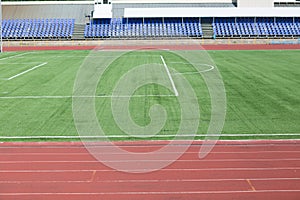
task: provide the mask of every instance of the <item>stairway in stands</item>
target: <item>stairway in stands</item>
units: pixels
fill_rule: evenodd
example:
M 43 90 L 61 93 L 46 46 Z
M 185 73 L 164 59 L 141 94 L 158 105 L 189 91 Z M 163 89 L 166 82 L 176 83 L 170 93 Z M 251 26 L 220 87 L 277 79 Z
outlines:
M 72 34 L 72 39 L 76 40 L 80 40 L 85 39 L 84 35 L 85 29 L 85 24 L 75 24 L 74 27 L 73 36 Z
M 202 30 L 203 34 L 203 38 L 208 39 L 214 38 L 213 37 L 214 35 L 212 23 L 212 18 L 202 18 L 201 21 Z

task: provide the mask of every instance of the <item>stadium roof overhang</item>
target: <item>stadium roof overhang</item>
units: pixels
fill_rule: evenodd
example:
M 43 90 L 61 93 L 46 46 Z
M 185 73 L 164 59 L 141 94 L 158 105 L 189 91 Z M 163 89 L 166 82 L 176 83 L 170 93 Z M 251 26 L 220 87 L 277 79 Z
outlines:
M 59 4 L 66 5 L 74 5 L 80 4 L 78 5 L 84 4 L 82 5 L 89 4 L 94 4 L 94 1 L 9 1 L 5 2 L 2 2 L 2 5 L 12 6 L 17 5 L 17 6 L 24 5 L 55 5 Z

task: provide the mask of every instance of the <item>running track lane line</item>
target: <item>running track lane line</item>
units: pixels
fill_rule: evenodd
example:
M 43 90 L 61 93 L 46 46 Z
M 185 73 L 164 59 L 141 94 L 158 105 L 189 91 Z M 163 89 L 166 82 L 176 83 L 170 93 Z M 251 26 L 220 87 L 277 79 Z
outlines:
M 20 200 L 31 199 L 55 200 L 60 199 L 68 199 L 72 200 L 87 199 L 91 200 L 98 199 L 141 199 L 145 200 L 152 199 L 165 199 L 169 198 L 218 200 L 235 199 L 243 199 L 247 198 L 260 200 L 267 199 L 279 200 L 284 199 L 300 199 L 300 171 L 297 159 L 293 161 L 284 159 L 295 157 L 299 151 L 300 141 L 263 142 L 266 145 L 256 145 L 260 143 L 249 141 L 243 141 L 241 145 L 233 145 L 233 141 L 222 142 L 222 146 L 216 146 L 217 152 L 213 153 L 207 160 L 198 160 L 196 155 L 197 149 L 202 145 L 192 146 L 193 151 L 182 156 L 190 159 L 174 162 L 175 167 L 170 166 L 163 170 L 151 173 L 141 174 L 130 174 L 111 170 L 107 171 L 97 170 L 107 168 L 103 164 L 93 161 L 94 167 L 84 164 L 72 163 L 68 166 L 68 162 L 57 165 L 56 160 L 64 161 L 63 157 L 67 158 L 74 149 L 70 148 L 73 143 L 66 143 L 60 144 L 56 143 L 40 144 L 36 143 L 26 144 L 18 143 L 14 147 L 13 143 L 0 143 L 0 153 L 3 164 L 7 161 L 12 162 L 16 160 L 22 162 L 22 157 L 29 165 L 20 164 L 17 168 L 13 167 L 5 169 L 0 169 L 0 199 L 16 199 Z M 150 147 L 163 146 L 161 142 L 150 141 L 145 143 L 136 144 L 133 149 L 142 153 Z M 78 156 L 78 161 L 91 161 L 90 156 L 83 146 L 76 146 L 76 152 L 81 152 Z M 43 152 L 45 157 L 55 162 L 30 163 L 30 157 L 43 156 Z M 267 156 L 268 162 L 255 165 L 257 157 L 261 159 Z M 184 170 L 183 164 L 189 165 L 192 160 L 193 168 L 198 170 Z M 239 162 L 237 169 L 233 169 L 234 164 L 229 162 Z M 130 147 L 125 141 L 124 149 Z M 29 154 L 24 153 L 22 149 L 29 150 Z M 66 164 L 65 170 L 60 169 Z M 48 168 L 44 173 L 42 168 Z M 232 154 L 236 151 L 241 153 Z M 13 150 L 13 154 L 8 153 Z M 219 166 L 220 170 L 215 167 Z

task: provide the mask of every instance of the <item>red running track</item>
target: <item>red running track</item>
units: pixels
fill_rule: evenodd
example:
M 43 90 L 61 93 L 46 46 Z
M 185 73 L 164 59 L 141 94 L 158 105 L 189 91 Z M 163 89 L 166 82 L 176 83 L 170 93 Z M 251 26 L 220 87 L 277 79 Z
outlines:
M 209 200 L 244 199 L 256 199 L 261 200 L 265 199 L 280 200 L 300 199 L 300 140 L 280 141 L 219 141 L 210 154 L 205 159 L 199 160 L 198 153 L 202 143 L 201 141 L 194 142 L 180 158 L 169 166 L 156 172 L 137 174 L 121 172 L 109 168 L 91 156 L 81 143 L 0 143 L 0 199 L 7 200 L 31 200 L 41 199 L 46 200 L 119 199 L 141 199 L 145 200 L 152 199 L 202 199 Z M 141 152 L 153 151 L 163 146 L 168 142 L 159 141 L 155 142 L 130 142 L 116 143 L 128 151 Z M 179 142 L 175 145 L 187 145 L 184 141 Z M 101 145 L 107 145 L 103 144 L 91 144 L 91 148 Z M 170 151 L 166 155 L 174 153 Z
M 300 50 L 300 44 L 276 44 L 272 45 L 268 44 L 227 44 L 199 45 L 157 45 L 131 46 L 126 44 L 124 45 L 98 46 L 41 46 L 18 46 L 4 47 L 4 51 L 27 51 L 50 50 L 91 50 L 95 49 L 108 50 L 131 50 L 146 49 L 151 50 L 151 49 L 155 50 L 159 49 L 180 50 L 294 50 L 292 49 Z

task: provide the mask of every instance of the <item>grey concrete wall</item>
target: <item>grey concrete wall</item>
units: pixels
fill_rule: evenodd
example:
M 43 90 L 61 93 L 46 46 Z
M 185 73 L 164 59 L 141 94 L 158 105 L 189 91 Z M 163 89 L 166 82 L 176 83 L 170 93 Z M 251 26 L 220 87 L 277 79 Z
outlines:
M 92 4 L 51 4 L 53 5 L 45 4 L 41 4 L 39 5 L 4 5 L 2 6 L 3 14 L 3 19 L 29 19 L 52 18 L 71 18 L 76 20 L 75 23 L 85 23 L 86 21 L 85 16 L 90 14 L 93 9 L 94 9 L 94 5 Z

